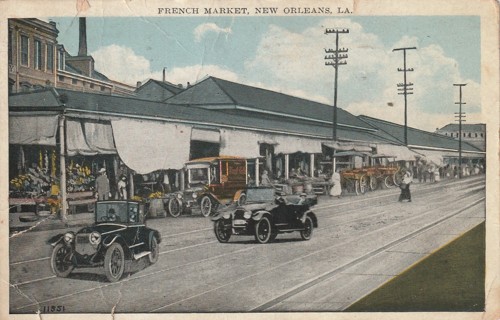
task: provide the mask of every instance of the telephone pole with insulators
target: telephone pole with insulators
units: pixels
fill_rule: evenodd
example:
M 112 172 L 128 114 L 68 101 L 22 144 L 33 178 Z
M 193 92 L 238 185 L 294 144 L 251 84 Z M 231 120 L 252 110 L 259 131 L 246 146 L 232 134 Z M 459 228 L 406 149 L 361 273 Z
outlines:
M 458 176 L 460 180 L 462 177 L 462 122 L 464 122 L 467 120 L 463 119 L 466 117 L 465 112 L 462 112 L 462 105 L 465 105 L 466 103 L 462 101 L 462 87 L 466 86 L 466 84 L 453 84 L 453 86 L 458 86 L 459 88 L 459 102 L 454 103 L 459 105 L 459 113 L 455 112 L 455 121 L 458 121 L 459 125 L 459 165 Z
M 403 68 L 396 69 L 400 72 L 403 72 L 404 76 L 404 83 L 397 83 L 398 91 L 398 95 L 404 95 L 404 141 L 405 145 L 408 145 L 408 135 L 407 112 L 407 96 L 413 93 L 413 83 L 407 81 L 407 72 L 412 72 L 415 70 L 412 68 L 407 68 L 406 63 L 406 50 L 416 50 L 416 47 L 406 47 L 402 48 L 396 48 L 392 51 L 403 51 Z
M 333 66 L 335 70 L 334 83 L 334 100 L 333 119 L 332 138 L 335 142 L 337 139 L 337 98 L 338 66 L 348 64 L 344 59 L 348 57 L 347 53 L 349 49 L 343 48 L 339 48 L 339 34 L 345 34 L 349 33 L 349 29 L 340 29 L 326 28 L 325 34 L 332 34 L 332 33 L 336 35 L 336 44 L 335 49 L 325 49 L 325 53 L 328 55 L 325 55 L 325 65 L 329 66 Z

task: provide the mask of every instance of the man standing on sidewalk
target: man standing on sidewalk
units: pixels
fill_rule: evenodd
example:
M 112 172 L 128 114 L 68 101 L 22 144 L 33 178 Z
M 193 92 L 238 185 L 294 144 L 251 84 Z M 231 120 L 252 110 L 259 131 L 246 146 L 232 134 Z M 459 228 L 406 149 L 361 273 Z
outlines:
M 103 168 L 99 169 L 100 176 L 96 178 L 95 183 L 95 188 L 97 192 L 99 201 L 106 200 L 108 200 L 110 191 L 110 188 L 109 181 L 106 174 L 106 170 Z

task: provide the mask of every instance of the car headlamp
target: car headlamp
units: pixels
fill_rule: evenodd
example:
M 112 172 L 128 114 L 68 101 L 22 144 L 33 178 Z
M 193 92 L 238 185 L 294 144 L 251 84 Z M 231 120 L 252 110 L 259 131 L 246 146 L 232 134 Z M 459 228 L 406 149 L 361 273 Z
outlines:
M 177 196 L 176 197 L 179 199 L 183 198 L 181 197 L 183 196 L 179 193 L 175 195 Z
M 64 242 L 68 244 L 71 244 L 69 243 L 73 242 L 74 238 L 74 234 L 72 232 L 68 232 L 64 234 Z
M 89 235 L 89 240 L 90 244 L 94 245 L 94 246 L 98 245 L 101 241 L 101 234 L 99 232 L 95 231 Z
M 243 216 L 245 219 L 249 219 L 252 215 L 251 211 L 245 211 Z
M 192 194 L 192 198 L 195 199 L 196 199 L 198 195 L 197 194 L 196 192 Z

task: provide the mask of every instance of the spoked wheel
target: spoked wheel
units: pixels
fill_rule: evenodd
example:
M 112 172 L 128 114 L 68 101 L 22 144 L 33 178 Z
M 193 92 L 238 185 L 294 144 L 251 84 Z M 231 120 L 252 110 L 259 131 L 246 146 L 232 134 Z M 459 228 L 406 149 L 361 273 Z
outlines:
M 231 229 L 225 226 L 224 222 L 222 219 L 218 220 L 214 223 L 214 232 L 218 241 L 222 243 L 226 243 L 229 241 L 231 234 Z
M 168 204 L 168 211 L 172 217 L 178 217 L 181 213 L 181 209 L 182 205 L 180 200 L 178 198 L 174 197 L 174 198 L 169 199 Z
M 392 188 L 390 187 L 394 186 L 394 184 L 393 177 L 391 176 L 385 176 L 384 181 L 384 185 L 388 188 Z
M 71 247 L 69 247 L 59 242 L 54 248 L 52 252 L 51 259 L 51 268 L 53 272 L 57 277 L 61 277 L 65 278 L 73 271 L 74 267 L 71 261 L 72 251 Z
M 359 192 L 364 195 L 367 190 L 368 186 L 368 177 L 366 175 L 362 175 L 359 180 Z
M 374 176 L 370 176 L 369 179 L 369 186 L 371 191 L 373 191 L 377 189 L 378 187 L 378 179 L 375 177 Z
M 150 242 L 150 246 L 149 251 L 150 249 L 150 254 L 148 255 L 148 259 L 151 265 L 157 262 L 159 257 L 159 247 L 158 242 L 155 236 L 152 236 Z
M 300 231 L 301 238 L 304 240 L 308 240 L 311 239 L 313 231 L 313 222 L 311 217 L 307 216 L 304 225 L 304 230 Z
M 403 172 L 399 171 L 397 171 L 393 176 L 393 181 L 394 185 L 398 186 L 402 183 L 403 177 L 404 176 Z
M 204 217 L 208 217 L 211 214 L 213 205 L 211 200 L 210 197 L 206 196 L 204 196 L 201 201 L 201 213 Z
M 255 238 L 259 243 L 264 244 L 268 242 L 271 239 L 272 229 L 269 219 L 266 217 L 264 217 L 255 224 Z
M 107 250 L 105 256 L 104 263 L 105 273 L 108 281 L 113 282 L 119 281 L 124 272 L 125 263 L 124 252 L 122 246 L 118 243 L 114 242 Z

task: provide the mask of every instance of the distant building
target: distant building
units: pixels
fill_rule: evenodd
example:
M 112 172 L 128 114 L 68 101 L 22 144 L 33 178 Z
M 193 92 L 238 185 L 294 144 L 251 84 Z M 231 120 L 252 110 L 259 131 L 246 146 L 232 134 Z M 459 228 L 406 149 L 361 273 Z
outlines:
M 465 141 L 475 146 L 484 151 L 486 150 L 486 124 L 462 124 L 462 141 Z M 448 136 L 454 138 L 458 140 L 460 135 L 459 130 L 459 124 L 448 124 L 440 129 L 438 127 L 435 132 L 442 135 Z
M 79 18 L 79 51 L 77 56 L 70 55 L 62 44 L 58 44 L 57 39 L 59 33 L 55 22 L 47 22 L 37 19 L 9 19 L 8 46 L 8 59 L 9 93 L 27 92 L 50 87 L 62 88 L 72 90 L 107 94 L 126 95 L 134 95 L 135 88 L 109 79 L 94 68 L 94 58 L 87 54 L 86 27 L 86 18 Z

